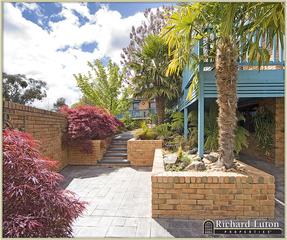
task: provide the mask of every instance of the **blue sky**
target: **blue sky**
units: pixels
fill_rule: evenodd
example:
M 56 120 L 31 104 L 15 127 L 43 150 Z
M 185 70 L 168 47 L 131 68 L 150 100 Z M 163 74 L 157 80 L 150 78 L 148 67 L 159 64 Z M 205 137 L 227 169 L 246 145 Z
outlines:
M 4 71 L 13 74 L 25 74 L 29 77 L 46 81 L 48 85 L 48 97 L 43 101 L 34 103 L 37 107 L 50 109 L 58 97 L 66 97 L 68 105 L 77 102 L 81 95 L 74 79 L 74 74 L 81 73 L 85 73 L 88 71 L 87 62 L 97 59 L 102 59 L 105 64 L 110 59 L 119 64 L 121 59 L 120 56 L 122 49 L 129 44 L 129 36 L 132 26 L 138 27 L 145 19 L 143 12 L 146 8 L 157 8 L 171 3 L 157 3 L 4 3 Z
M 36 10 L 23 7 L 23 3 L 12 3 L 14 7 L 23 8 L 22 12 L 22 16 L 26 19 L 38 25 L 42 28 L 47 31 L 51 31 L 49 24 L 49 22 L 58 22 L 66 19 L 62 16 L 60 14 L 63 8 L 61 4 L 57 3 L 35 3 L 39 7 L 36 12 Z M 95 3 L 89 2 L 86 4 L 90 14 L 94 14 L 100 9 L 102 5 L 106 5 L 111 10 L 119 12 L 123 18 L 126 18 L 134 15 L 139 12 L 141 12 L 148 8 L 155 8 L 160 7 L 164 5 L 171 5 L 171 3 L 160 3 L 162 2 L 154 3 L 143 3 L 145 2 L 138 3 L 134 2 L 128 3 L 103 3 L 97 2 Z M 88 18 L 84 16 L 75 9 L 72 13 L 77 16 L 81 27 L 82 26 L 89 22 Z M 83 44 L 82 49 L 84 51 L 92 52 L 98 45 L 95 43 L 89 43 L 87 44 Z M 64 47 L 63 50 L 68 49 Z

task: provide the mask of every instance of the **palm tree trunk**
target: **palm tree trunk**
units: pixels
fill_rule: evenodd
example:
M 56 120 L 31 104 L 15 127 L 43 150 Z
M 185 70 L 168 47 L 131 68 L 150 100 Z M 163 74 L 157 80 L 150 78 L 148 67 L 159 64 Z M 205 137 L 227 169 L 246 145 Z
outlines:
M 164 96 L 157 96 L 159 97 L 155 97 L 156 106 L 156 110 L 158 119 L 158 124 L 160 124 L 164 122 L 165 116 L 165 100 Z
M 234 156 L 235 136 L 234 132 L 237 124 L 236 109 L 237 111 L 237 83 L 237 55 L 235 47 L 230 38 L 227 37 L 220 39 L 217 45 L 216 62 L 216 75 L 218 96 L 217 101 L 219 108 L 218 120 L 219 134 L 219 157 L 218 162 L 220 166 L 224 166 L 228 169 L 233 167 Z

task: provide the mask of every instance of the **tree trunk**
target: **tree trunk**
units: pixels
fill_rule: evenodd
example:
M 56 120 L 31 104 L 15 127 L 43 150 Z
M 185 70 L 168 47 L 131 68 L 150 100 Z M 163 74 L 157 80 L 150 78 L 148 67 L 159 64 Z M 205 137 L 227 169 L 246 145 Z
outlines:
M 237 71 L 238 73 L 237 64 L 237 56 L 236 49 L 230 38 L 223 38 L 219 40 L 217 45 L 216 62 L 216 76 L 218 96 L 217 101 L 219 108 L 218 120 L 219 134 L 219 157 L 218 162 L 220 166 L 224 166 L 228 169 L 233 167 L 234 156 L 235 138 L 235 130 L 237 123 L 236 111 L 237 109 Z
M 164 96 L 159 96 L 155 98 L 156 105 L 156 109 L 158 121 L 158 124 L 160 124 L 164 122 L 165 116 L 165 100 Z

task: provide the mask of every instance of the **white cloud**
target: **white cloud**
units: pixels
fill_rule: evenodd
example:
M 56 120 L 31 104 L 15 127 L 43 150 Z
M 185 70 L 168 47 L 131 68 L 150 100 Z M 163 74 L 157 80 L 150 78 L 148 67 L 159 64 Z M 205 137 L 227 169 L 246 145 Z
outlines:
M 16 5 L 16 8 L 10 3 L 4 3 L 4 71 L 8 73 L 14 74 L 18 73 L 25 74 L 29 77 L 46 81 L 49 87 L 47 98 L 34 104 L 38 107 L 45 108 L 52 105 L 58 97 L 65 97 L 68 104 L 72 104 L 78 100 L 80 96 L 73 74 L 88 72 L 87 61 L 91 61 L 97 58 L 108 57 L 119 64 L 121 49 L 127 45 L 129 41 L 129 35 L 132 25 L 139 25 L 144 19 L 143 13 L 139 13 L 124 19 L 119 12 L 110 10 L 104 5 L 94 14 L 90 14 L 86 4 L 70 3 L 62 3 L 63 8 L 60 14 L 66 18 L 58 22 L 48 22 L 51 30 L 49 33 L 36 24 L 24 18 L 21 13 L 24 7 L 40 12 L 38 4 L 26 4 L 20 7 Z M 83 52 L 80 47 L 84 43 L 91 43 L 96 41 L 97 47 L 93 53 L 87 52 Z M 78 17 L 74 15 L 75 10 L 90 21 L 81 26 Z M 67 51 L 63 52 L 57 50 L 68 45 L 69 47 Z

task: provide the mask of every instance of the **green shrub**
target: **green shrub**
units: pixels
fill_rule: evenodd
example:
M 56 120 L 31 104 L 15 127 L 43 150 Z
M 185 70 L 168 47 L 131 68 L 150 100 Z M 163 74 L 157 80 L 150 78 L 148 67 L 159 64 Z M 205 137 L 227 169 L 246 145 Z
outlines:
M 253 118 L 253 119 L 255 126 L 255 137 L 259 144 L 259 147 L 263 150 L 265 155 L 270 155 L 274 140 L 273 136 L 275 127 L 275 122 L 274 115 L 271 111 L 264 107 L 262 107 L 257 110 L 256 114 Z
M 124 112 L 124 115 L 122 119 L 119 119 L 126 125 L 124 126 L 128 129 L 126 130 L 132 130 L 136 128 L 136 124 L 135 120 L 133 120 L 129 113 L 130 112 L 126 112 L 125 114 Z
M 177 132 L 177 133 L 181 133 L 183 132 L 184 122 L 184 114 L 181 112 L 174 112 L 174 114 L 173 112 L 171 116 L 172 118 L 171 129 Z
M 149 113 L 149 117 L 151 121 L 152 124 L 157 124 L 157 114 Z
M 218 129 L 218 125 L 217 121 L 218 111 L 216 106 L 210 106 L 209 112 L 205 113 L 205 142 L 204 146 L 206 150 L 211 151 L 217 151 L 218 149 L 218 133 L 219 135 Z
M 205 149 L 209 151 L 217 151 L 219 146 L 218 143 L 218 135 L 219 133 L 217 119 L 218 113 L 217 106 L 211 106 L 209 111 L 205 116 Z M 235 130 L 235 153 L 238 154 L 243 148 L 248 146 L 248 140 L 249 132 L 243 127 L 238 125 Z M 237 117 L 238 121 L 245 121 L 244 117 L 241 113 L 237 112 Z
M 183 155 L 182 145 L 181 147 L 180 145 L 177 152 L 177 156 L 179 160 L 182 159 Z
M 143 122 L 141 126 L 141 129 L 136 130 L 135 135 L 137 139 L 144 140 L 153 140 L 157 138 L 157 135 L 154 129 L 153 128 L 149 128 L 145 122 Z
M 165 166 L 165 170 L 168 171 L 183 171 L 191 162 L 191 158 L 184 154 L 182 154 L 182 157 L 178 159 L 178 161 L 174 164 L 166 164 Z
M 169 130 L 170 128 L 170 124 L 168 123 L 165 123 L 161 124 L 155 127 L 155 130 L 158 136 L 163 139 L 165 140 L 169 138 L 172 134 L 173 133 Z

